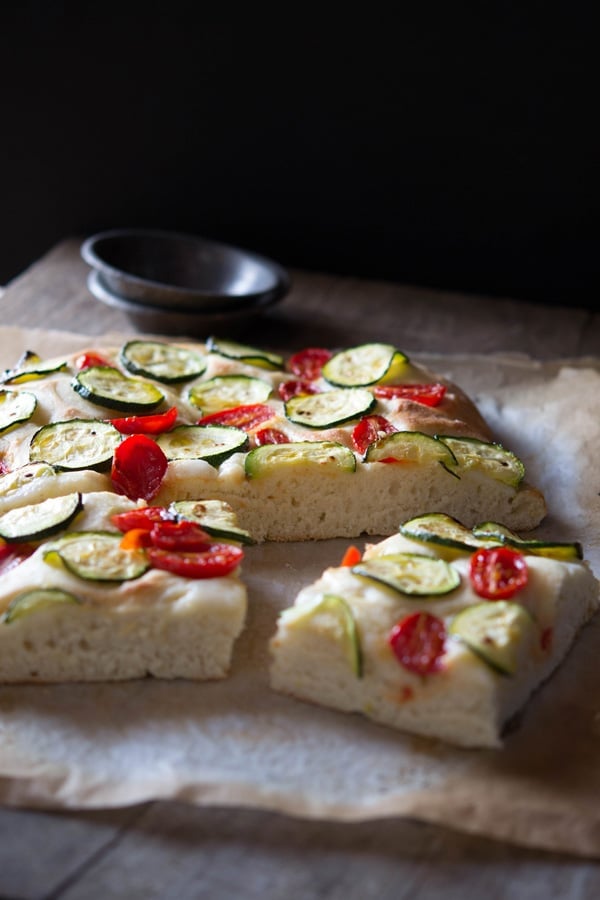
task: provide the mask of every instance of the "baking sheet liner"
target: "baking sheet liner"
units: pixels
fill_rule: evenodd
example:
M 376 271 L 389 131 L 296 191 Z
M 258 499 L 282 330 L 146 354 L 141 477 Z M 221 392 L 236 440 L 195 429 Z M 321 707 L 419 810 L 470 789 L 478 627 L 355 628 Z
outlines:
M 457 749 L 429 740 L 394 732 L 357 716 L 334 712 L 276 694 L 268 686 L 268 644 L 279 610 L 290 604 L 298 590 L 340 559 L 349 540 L 259 545 L 247 549 L 243 573 L 249 590 L 248 626 L 237 643 L 229 679 L 205 684 L 146 680 L 108 685 L 0 686 L 0 801 L 10 805 L 54 808 L 115 807 L 157 799 L 268 809 L 295 816 L 345 821 L 407 816 L 521 844 L 593 857 L 600 856 L 600 622 L 598 617 L 584 629 L 566 661 L 511 725 L 501 750 L 479 751 Z M 600 577 L 600 359 L 538 362 L 519 356 L 442 356 L 415 353 L 413 357 L 457 381 L 476 401 L 498 438 L 524 460 L 529 480 L 545 492 L 551 512 L 535 535 L 582 542 L 595 573 Z M 9 368 L 25 348 L 49 356 L 100 343 L 99 339 L 64 333 L 8 328 L 0 330 L 0 367 Z M 122 340 L 113 334 L 102 341 Z

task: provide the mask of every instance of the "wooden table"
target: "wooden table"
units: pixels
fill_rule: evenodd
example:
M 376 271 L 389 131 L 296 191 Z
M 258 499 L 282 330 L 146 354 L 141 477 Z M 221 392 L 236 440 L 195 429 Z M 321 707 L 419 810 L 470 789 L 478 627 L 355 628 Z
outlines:
M 480 897 L 577 900 L 600 897 L 600 863 L 517 847 L 416 822 L 396 819 L 350 824 L 298 820 L 272 813 L 232 808 L 199 808 L 171 802 L 154 802 L 132 808 L 96 811 L 41 811 L 5 808 L 0 810 L 0 898 L 127 898 L 133 900 L 205 898 L 289 898 L 362 900 L 417 897 L 476 900 Z M 255 319 L 244 338 L 247 342 L 284 349 L 310 344 L 342 345 L 385 337 L 407 351 L 470 352 L 516 351 L 540 358 L 600 355 L 600 313 L 583 309 L 525 304 L 513 301 L 442 293 L 395 284 L 365 282 L 293 271 L 293 288 L 288 298 L 263 319 Z M 94 301 L 86 288 L 87 269 L 78 256 L 79 241 L 73 239 L 58 246 L 7 287 L 0 301 L 3 324 L 77 331 L 90 334 L 133 330 L 124 314 Z

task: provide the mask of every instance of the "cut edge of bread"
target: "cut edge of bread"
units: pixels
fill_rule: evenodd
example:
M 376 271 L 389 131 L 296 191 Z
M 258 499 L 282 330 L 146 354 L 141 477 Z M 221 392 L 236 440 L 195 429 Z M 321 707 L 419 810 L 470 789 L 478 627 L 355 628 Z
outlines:
M 174 500 L 214 498 L 224 500 L 234 509 L 241 527 L 247 530 L 256 541 L 296 541 L 393 534 L 403 521 L 426 512 L 445 512 L 470 527 L 484 520 L 497 521 L 516 531 L 529 531 L 538 526 L 546 514 L 545 499 L 538 490 L 525 483 L 516 488 L 470 468 L 458 479 L 436 462 L 429 464 L 375 463 L 359 464 L 355 472 L 338 469 L 324 470 L 316 464 L 282 466 L 258 478 L 245 478 L 242 458 L 229 460 L 219 471 L 199 461 L 179 461 L 172 464 L 155 501 L 166 504 Z

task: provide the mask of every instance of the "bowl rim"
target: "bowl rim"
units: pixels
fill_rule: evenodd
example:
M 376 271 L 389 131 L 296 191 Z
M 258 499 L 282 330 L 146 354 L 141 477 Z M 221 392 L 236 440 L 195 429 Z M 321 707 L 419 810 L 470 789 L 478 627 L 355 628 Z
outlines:
M 191 233 L 143 227 L 133 228 L 114 228 L 94 233 L 83 240 L 80 249 L 80 255 L 85 262 L 94 269 L 128 281 L 140 287 L 156 288 L 158 290 L 168 289 L 172 294 L 187 298 L 200 297 L 210 298 L 216 296 L 247 301 L 275 291 L 280 298 L 290 289 L 291 277 L 284 267 L 269 257 L 226 242 L 216 240 Z M 99 242 L 116 238 L 121 239 L 151 238 L 172 242 L 179 241 L 198 244 L 233 253 L 250 260 L 273 274 L 273 285 L 265 289 L 242 294 L 224 293 L 220 294 L 199 288 L 190 288 L 167 282 L 144 278 L 108 263 L 97 251 Z
M 235 322 L 261 313 L 275 303 L 276 299 L 269 299 L 231 309 L 224 309 L 220 310 L 216 308 L 194 311 L 189 308 L 158 306 L 136 302 L 114 292 L 104 283 L 100 272 L 93 270 L 87 275 L 87 287 L 93 297 L 106 305 L 142 321 L 158 317 L 163 320 L 171 319 L 175 321 L 185 322 L 189 324 L 205 322 Z

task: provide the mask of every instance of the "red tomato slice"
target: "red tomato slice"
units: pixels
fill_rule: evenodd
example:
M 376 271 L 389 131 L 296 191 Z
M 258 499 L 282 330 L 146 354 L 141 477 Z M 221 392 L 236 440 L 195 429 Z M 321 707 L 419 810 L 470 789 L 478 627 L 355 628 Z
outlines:
M 162 550 L 180 552 L 194 552 L 208 550 L 211 545 L 210 537 L 198 524 L 190 521 L 159 521 L 154 524 L 150 533 L 150 539 L 153 546 Z
M 233 407 L 213 413 L 207 415 L 198 420 L 197 424 L 202 425 L 221 425 L 237 427 L 247 431 L 254 429 L 259 425 L 275 416 L 274 410 L 266 404 L 252 404 Z
M 379 415 L 370 415 L 362 417 L 353 430 L 352 435 L 353 446 L 358 453 L 364 454 L 371 443 L 383 436 L 397 431 L 394 425 L 384 417 Z
M 526 561 L 522 553 L 509 547 L 481 548 L 472 555 L 470 566 L 470 578 L 473 589 L 480 596 L 490 600 L 499 600 L 511 598 L 526 586 L 528 579 L 528 569 Z
M 114 367 L 113 364 L 97 353 L 92 352 L 88 352 L 80 355 L 75 361 L 75 366 L 78 370 L 82 370 L 91 367 L 97 366 Z
M 289 358 L 288 363 L 288 369 L 301 378 L 309 380 L 314 380 L 320 377 L 323 365 L 333 356 L 332 352 L 324 348 L 306 348 L 296 353 Z
M 135 529 L 145 529 L 150 531 L 155 523 L 166 521 L 175 521 L 175 519 L 164 506 L 148 506 L 112 515 L 111 521 L 120 531 L 125 532 Z
M 210 578 L 224 576 L 235 570 L 243 558 L 243 550 L 235 545 L 225 544 L 213 544 L 204 552 L 175 553 L 157 548 L 151 548 L 147 551 L 151 564 L 156 568 L 168 571 L 173 574 L 192 579 Z
M 254 439 L 257 446 L 261 446 L 266 444 L 285 443 L 289 443 L 290 441 L 287 435 L 278 429 L 266 427 L 255 432 Z
M 31 555 L 34 551 L 34 547 L 25 543 L 7 543 L 3 541 L 0 544 L 0 574 L 4 574 L 17 566 Z
M 373 388 L 373 392 L 376 398 L 381 399 L 408 399 L 432 407 L 439 405 L 446 393 L 446 386 L 439 383 L 433 383 L 429 384 L 378 385 Z
M 161 448 L 150 438 L 142 434 L 135 434 L 125 439 L 122 443 L 118 445 L 114 453 L 111 476 L 115 488 L 132 500 L 141 499 L 149 501 L 157 494 L 168 467 L 168 461 Z
M 318 387 L 308 380 L 291 380 L 278 385 L 278 392 L 279 396 L 284 402 L 295 396 L 304 395 L 312 395 L 320 392 Z
M 445 649 L 446 631 L 444 622 L 437 617 L 425 612 L 416 612 L 406 616 L 394 626 L 389 637 L 389 643 L 399 663 L 408 670 L 420 675 L 427 675 L 440 670 L 442 666 L 441 661 Z
M 139 416 L 133 416 L 122 418 L 117 418 L 110 420 L 111 424 L 122 434 L 159 434 L 169 430 L 174 427 L 178 414 L 176 407 L 173 407 L 164 413 L 151 415 Z

